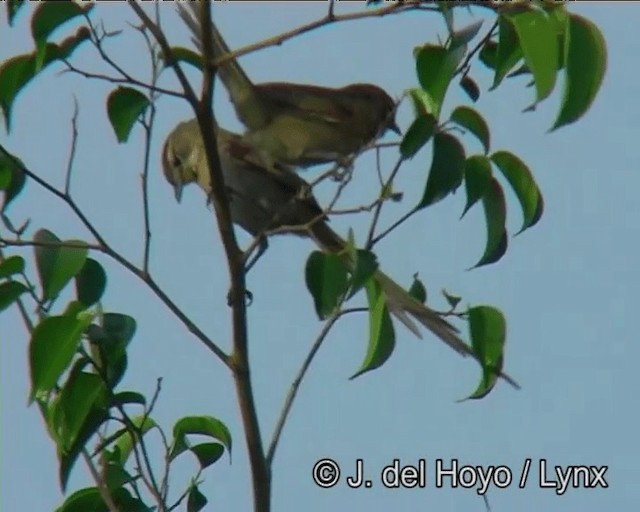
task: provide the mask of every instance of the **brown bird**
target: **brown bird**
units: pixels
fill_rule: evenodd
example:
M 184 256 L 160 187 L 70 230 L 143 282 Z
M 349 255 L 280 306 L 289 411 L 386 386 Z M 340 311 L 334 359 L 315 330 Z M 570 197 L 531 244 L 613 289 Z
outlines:
M 300 177 L 284 168 L 277 175 L 267 170 L 258 152 L 239 135 L 217 127 L 217 144 L 223 177 L 229 200 L 232 221 L 254 236 L 259 236 L 270 230 L 281 228 L 290 232 L 311 238 L 322 251 L 343 255 L 348 265 L 353 264 L 346 249 L 346 242 L 329 227 L 322 210 L 310 192 L 308 184 Z M 176 198 L 180 198 L 183 186 L 196 182 L 209 198 L 211 192 L 210 174 L 206 159 L 205 148 L 197 120 L 193 119 L 179 124 L 168 137 L 164 145 L 162 157 L 165 178 L 174 188 Z M 417 336 L 422 337 L 415 321 L 421 324 L 461 355 L 477 356 L 459 336 L 456 328 L 431 309 L 415 299 L 384 273 L 377 269 L 373 276 L 384 292 L 389 311 Z M 500 374 L 503 378 L 516 385 L 510 377 Z
M 383 134 L 388 129 L 401 133 L 394 122 L 395 104 L 392 98 L 381 88 L 371 84 L 353 84 L 340 88 L 333 88 L 282 82 L 255 84 L 248 77 L 234 57 L 224 61 L 218 68 L 218 74 L 226 88 L 239 118 L 246 128 L 245 138 L 254 147 L 259 148 L 265 161 L 272 165 L 276 162 L 302 167 L 334 161 L 340 162 Z M 202 52 L 201 33 L 198 2 L 189 2 L 189 9 L 181 4 L 177 5 L 180 15 L 193 34 L 192 40 L 198 49 Z M 211 28 L 214 61 L 231 52 L 216 26 L 212 22 Z

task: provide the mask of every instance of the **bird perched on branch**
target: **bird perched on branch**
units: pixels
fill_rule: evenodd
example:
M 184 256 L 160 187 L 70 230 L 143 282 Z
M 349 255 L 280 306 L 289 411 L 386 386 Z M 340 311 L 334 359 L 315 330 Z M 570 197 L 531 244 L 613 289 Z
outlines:
M 218 66 L 217 71 L 228 92 L 239 118 L 246 128 L 245 139 L 263 153 L 263 161 L 270 163 L 278 162 L 303 167 L 335 161 L 340 162 L 383 134 L 388 128 L 400 134 L 395 122 L 395 104 L 392 98 L 381 88 L 371 84 L 356 83 L 340 88 L 333 88 L 282 82 L 254 84 L 248 77 L 235 58 L 228 58 Z M 192 33 L 193 42 L 202 54 L 202 37 L 199 2 L 189 2 L 187 7 L 177 4 L 180 15 Z M 214 62 L 230 53 L 229 47 L 213 22 L 211 29 Z
M 281 228 L 286 231 L 311 238 L 322 251 L 343 255 L 346 265 L 354 265 L 344 240 L 330 228 L 321 208 L 310 193 L 308 184 L 299 176 L 284 169 L 279 173 L 275 174 L 267 170 L 258 152 L 241 136 L 217 127 L 217 144 L 224 183 L 229 201 L 232 221 L 254 236 L 260 236 L 270 230 Z M 209 198 L 211 191 L 211 177 L 207 163 L 205 148 L 197 120 L 193 119 L 179 124 L 168 137 L 164 145 L 162 159 L 165 178 L 173 186 L 178 200 L 184 186 L 196 182 Z M 388 310 L 418 337 L 422 337 L 416 322 L 422 325 L 461 355 L 470 355 L 478 359 L 470 347 L 459 337 L 457 329 L 435 312 L 409 295 L 403 288 L 378 269 L 373 276 L 385 294 Z M 513 384 L 509 376 L 502 376 Z

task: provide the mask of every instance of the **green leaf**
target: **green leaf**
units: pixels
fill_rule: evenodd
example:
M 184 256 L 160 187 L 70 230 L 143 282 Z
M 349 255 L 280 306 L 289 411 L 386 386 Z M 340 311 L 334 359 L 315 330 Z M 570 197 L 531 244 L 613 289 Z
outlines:
M 79 274 L 75 276 L 76 286 L 76 295 L 79 301 L 87 307 L 92 305 L 99 301 L 103 294 L 106 287 L 106 274 L 102 266 L 98 262 L 91 258 L 87 258 Z
M 430 114 L 424 114 L 415 119 L 405 134 L 400 146 L 400 152 L 403 158 L 408 159 L 413 157 L 433 136 L 437 125 L 437 120 Z
M 472 78 L 466 75 L 461 78 L 460 82 L 460 86 L 473 102 L 475 102 L 479 99 L 480 95 L 480 90 L 477 84 Z
M 87 318 L 83 317 L 78 318 L 66 316 L 52 316 L 45 319 L 36 326 L 33 331 L 29 348 L 31 379 L 31 391 L 30 400 L 33 400 L 37 392 L 47 392 L 53 389 L 62 374 L 70 364 L 81 342 L 81 336 L 88 323 Z
M 415 299 L 421 303 L 425 304 L 427 300 L 427 291 L 422 281 L 418 277 L 417 273 L 413 275 L 413 281 L 411 286 L 409 290 L 409 294 Z
M 77 491 L 67 498 L 63 504 L 55 512 L 108 512 L 108 508 L 104 501 L 97 487 L 81 489 Z M 115 505 L 117 510 L 129 512 L 150 512 L 152 509 L 146 506 L 138 499 L 133 497 L 129 491 L 123 487 L 112 489 L 111 496 Z
M 109 420 L 107 412 L 103 409 L 93 409 L 89 414 L 78 435 L 74 444 L 66 453 L 58 451 L 59 465 L 59 475 L 61 486 L 64 493 L 71 471 L 77 459 L 89 440 L 100 428 L 103 424 Z M 85 510 L 81 508 L 72 510 Z
M 494 41 L 488 40 L 483 44 L 479 54 L 479 59 L 487 68 L 495 70 L 497 66 L 498 44 Z
M 499 36 L 495 56 L 495 68 L 494 79 L 492 89 L 497 88 L 504 78 L 509 72 L 520 60 L 523 56 L 523 54 L 518 41 L 518 37 L 513 25 L 506 17 L 499 16 Z M 485 57 L 490 61 L 490 50 Z
M 430 101 L 428 112 L 438 119 L 444 101 L 445 95 L 450 83 L 465 52 L 464 46 L 453 49 L 446 49 L 440 46 L 432 45 L 425 45 L 419 50 L 416 60 L 417 72 L 419 81 L 423 89 L 428 95 Z
M 506 204 L 503 191 L 498 181 L 492 177 L 483 197 L 483 203 L 487 228 L 487 241 L 485 251 L 482 257 L 475 267 L 481 266 L 493 263 L 499 260 L 505 254 L 507 247 L 506 216 Z
M 91 487 L 78 490 L 69 496 L 57 510 L 56 512 L 79 512 L 96 511 L 101 510 L 104 505 L 99 491 L 97 487 Z
M 353 379 L 369 371 L 379 367 L 391 356 L 395 346 L 395 335 L 392 321 L 388 309 L 386 301 L 386 297 L 380 286 L 376 280 L 372 279 L 367 284 L 366 288 L 369 307 L 369 329 L 370 335 L 368 349 L 363 362 L 359 370 L 350 378 Z
M 489 152 L 490 146 L 490 133 L 489 128 L 485 120 L 477 111 L 470 107 L 464 106 L 457 106 L 451 114 L 451 121 L 468 130 L 479 139 L 483 146 L 485 151 L 485 154 Z
M 115 462 L 119 463 L 120 465 L 124 466 L 135 447 L 143 436 L 153 428 L 157 427 L 157 423 L 151 418 L 145 415 L 139 415 L 131 418 L 131 422 L 136 430 L 136 434 L 133 438 L 129 431 L 125 429 L 122 430 L 122 435 L 117 438 L 115 452 L 118 455 L 114 457 Z
M 52 426 L 56 433 L 59 450 L 65 454 L 74 444 L 91 411 L 105 405 L 107 394 L 107 390 L 102 380 L 97 374 L 78 371 L 72 371 L 54 404 Z
M 135 478 L 128 473 L 123 467 L 117 464 L 111 463 L 106 464 L 106 476 L 105 480 L 109 490 L 113 491 L 122 487 L 126 484 L 135 480 Z
M 375 254 L 367 250 L 356 250 L 354 256 L 355 263 L 350 282 L 350 290 L 348 298 L 352 297 L 364 287 L 366 283 L 376 271 L 379 265 Z
M 45 245 L 36 246 L 34 249 L 37 268 L 40 278 L 44 299 L 49 300 L 56 297 L 73 277 L 80 272 L 86 261 L 88 251 L 83 241 L 68 241 L 62 242 L 51 232 L 45 229 L 40 229 L 34 236 L 34 241 Z M 68 244 L 77 245 L 77 247 L 63 247 L 58 244 Z
M 424 208 L 433 204 L 441 200 L 449 194 L 455 191 L 462 181 L 465 165 L 465 156 L 464 149 L 460 142 L 453 136 L 447 133 L 438 133 L 434 137 L 432 163 L 423 197 L 416 207 L 416 210 Z
M 119 87 L 111 92 L 107 100 L 107 110 L 108 116 L 116 135 L 118 142 L 122 143 L 127 141 L 134 124 L 146 110 L 150 103 L 148 98 L 138 90 L 127 87 Z
M 145 406 L 146 404 L 146 398 L 141 394 L 137 392 L 127 391 L 123 391 L 125 392 L 120 392 L 114 395 L 112 399 L 112 405 L 120 405 L 135 404 Z
M 512 14 L 506 15 L 513 25 L 518 37 L 520 47 L 526 63 L 533 75 L 536 88 L 536 102 L 543 100 L 552 92 L 556 80 L 558 56 L 558 40 L 554 23 L 550 21 L 546 14 L 537 10 L 526 10 Z
M 570 14 L 567 33 L 565 37 L 565 86 L 559 114 L 551 130 L 573 123 L 587 112 L 594 100 L 602 84 L 607 65 L 607 52 L 605 40 L 598 28 L 591 21 L 574 14 Z
M 0 67 L 0 108 L 4 113 L 7 131 L 10 131 L 11 110 L 14 100 L 30 80 L 34 78 L 38 72 L 42 71 L 46 66 L 55 61 L 68 58 L 80 44 L 90 38 L 90 33 L 86 27 L 81 27 L 74 35 L 67 38 L 59 44 L 47 43 L 40 51 L 17 56 L 7 60 Z
M 196 456 L 202 469 L 203 469 L 213 464 L 219 460 L 224 453 L 224 446 L 219 443 L 200 443 L 202 444 L 195 445 L 190 448 L 191 452 Z
M 194 484 L 189 490 L 187 501 L 187 512 L 198 512 L 203 509 L 206 505 L 208 501 L 206 497 L 199 491 L 198 486 Z
M 5 212 L 12 201 L 19 195 L 23 188 L 26 181 L 26 177 L 21 167 L 22 162 L 12 155 L 6 154 L 0 150 L 0 176 L 2 176 L 3 187 L 1 187 L 4 192 L 4 198 L 2 207 L 0 212 Z
M 445 290 L 443 288 L 442 293 L 452 310 L 455 310 L 457 306 L 462 299 L 460 296 L 453 295 L 449 293 Z
M 116 313 L 105 313 L 102 317 L 102 326 L 91 324 L 87 330 L 87 336 L 91 344 L 91 352 L 94 359 L 108 380 L 110 385 L 114 387 L 120 382 L 126 370 L 128 361 L 126 349 L 136 330 L 136 323 L 134 319 L 127 315 Z
M 6 258 L 0 263 L 0 278 L 4 278 L 23 272 L 25 267 L 25 263 L 23 258 L 20 256 L 14 255 Z
M 313 298 L 316 311 L 318 315 L 321 319 L 325 319 L 337 310 L 345 296 L 348 289 L 348 272 L 346 267 L 340 256 L 335 254 L 326 254 L 319 251 L 314 251 L 308 258 L 305 271 L 306 285 Z
M 480 399 L 487 395 L 494 386 L 503 367 L 504 353 L 504 348 L 506 337 L 506 321 L 500 310 L 490 306 L 479 306 L 468 309 L 468 315 L 471 341 L 473 349 L 477 356 L 483 370 L 483 376 L 476 390 L 469 398 L 474 399 Z
M 540 190 L 530 170 L 525 163 L 512 153 L 505 151 L 499 151 L 491 155 L 491 159 L 507 179 L 515 193 L 521 206 L 523 213 L 523 224 L 518 234 L 532 226 L 540 219 L 543 210 L 542 195 Z
M 13 22 L 17 13 L 27 3 L 23 0 L 6 0 L 7 10 L 7 16 L 10 26 L 13 26 Z
M 210 416 L 190 416 L 179 419 L 174 426 L 173 431 L 174 440 L 172 444 L 172 448 L 170 458 L 172 460 L 186 449 L 188 449 L 189 445 L 186 436 L 195 434 L 208 436 L 218 440 L 224 445 L 231 454 L 232 442 L 231 435 L 225 424 L 219 420 Z
M 492 175 L 491 162 L 485 155 L 474 155 L 466 159 L 464 175 L 467 201 L 461 217 L 462 218 L 474 204 L 482 198 L 490 185 Z
M 38 46 L 43 42 L 47 40 L 52 33 L 59 27 L 68 21 L 87 12 L 93 8 L 91 4 L 84 8 L 69 0 L 54 2 L 43 2 L 39 4 L 34 11 L 31 21 L 31 30 L 34 41 Z
M 0 312 L 3 311 L 16 301 L 20 296 L 29 289 L 23 284 L 19 282 L 15 281 L 7 281 L 9 282 L 0 283 Z

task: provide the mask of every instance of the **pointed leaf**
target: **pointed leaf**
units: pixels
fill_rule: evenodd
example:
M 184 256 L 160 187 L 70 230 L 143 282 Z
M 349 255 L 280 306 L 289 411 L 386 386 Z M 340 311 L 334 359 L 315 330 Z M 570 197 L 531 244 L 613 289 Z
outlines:
M 452 310 L 454 310 L 462 299 L 460 296 L 453 295 L 449 293 L 444 289 L 443 288 L 442 293 Z
M 49 64 L 57 60 L 68 58 L 80 44 L 91 37 L 87 27 L 80 27 L 75 35 L 68 37 L 59 44 L 47 43 L 39 51 L 14 57 L 6 61 L 0 65 L 0 108 L 3 112 L 7 129 L 10 130 L 11 111 L 14 100 L 32 78 Z
M 17 300 L 20 296 L 29 289 L 23 284 L 19 282 L 15 281 L 7 281 L 9 282 L 0 283 L 0 312 L 7 308 Z
M 136 436 L 132 437 L 131 433 L 127 430 L 123 428 L 123 434 L 117 438 L 115 453 L 117 453 L 116 462 L 123 466 L 124 466 L 135 447 L 143 436 L 153 428 L 157 426 L 156 422 L 151 418 L 145 415 L 139 415 L 131 418 L 132 423 L 137 432 Z
M 400 152 L 403 158 L 408 159 L 413 157 L 432 137 L 435 131 L 437 124 L 437 120 L 431 114 L 426 114 L 420 116 L 415 119 L 405 134 L 400 146 Z
M 67 241 L 63 244 L 74 245 L 78 247 L 62 246 L 55 246 L 62 243 L 53 233 L 45 229 L 40 229 L 34 236 L 34 241 L 43 245 L 34 247 L 36 263 L 43 292 L 43 298 L 47 300 L 55 298 L 71 279 L 79 273 L 84 265 L 88 252 L 83 241 Z
M 118 142 L 122 143 L 127 141 L 134 124 L 142 115 L 150 103 L 148 98 L 138 90 L 127 87 L 119 87 L 111 92 L 107 100 L 107 108 L 108 116 L 116 135 Z
M 305 271 L 306 285 L 313 298 L 316 311 L 318 315 L 321 319 L 325 319 L 337 310 L 345 296 L 348 288 L 348 272 L 340 256 L 333 254 L 326 254 L 319 251 L 314 251 L 308 258 Z
M 429 108 L 428 112 L 438 119 L 444 101 L 445 95 L 450 83 L 465 52 L 465 47 L 463 46 L 453 49 L 447 49 L 440 46 L 432 45 L 425 45 L 419 50 L 416 60 L 418 78 L 423 90 L 427 93 L 430 100 Z
M 64 493 L 71 472 L 77 459 L 89 440 L 109 418 L 107 412 L 103 409 L 93 409 L 89 414 L 79 433 L 73 446 L 66 452 L 58 452 L 59 464 L 58 472 L 61 486 Z
M 468 309 L 468 315 L 471 341 L 473 349 L 478 358 L 483 370 L 483 376 L 476 390 L 469 398 L 474 399 L 480 399 L 487 395 L 495 385 L 499 374 L 502 370 L 504 357 L 504 348 L 506 337 L 506 321 L 500 310 L 490 306 L 478 306 Z
M 517 34 L 520 47 L 527 65 L 534 77 L 536 89 L 536 102 L 543 100 L 552 92 L 556 79 L 559 47 L 554 23 L 550 20 L 544 12 L 536 10 L 524 10 L 507 16 L 511 22 Z
M 367 284 L 366 288 L 369 307 L 369 317 L 370 335 L 367 353 L 363 362 L 359 370 L 350 378 L 353 379 L 369 371 L 382 366 L 391 355 L 395 346 L 395 335 L 393 326 L 386 302 L 386 297 L 380 286 L 375 279 L 371 279 Z
M 451 113 L 451 121 L 468 130 L 479 139 L 483 146 L 485 151 L 485 154 L 489 152 L 490 144 L 490 134 L 488 125 L 482 116 L 473 108 L 465 106 L 459 106 Z
M 505 17 L 499 16 L 499 35 L 498 42 L 495 53 L 495 71 L 493 84 L 491 89 L 497 88 L 504 78 L 515 65 L 520 61 L 523 56 L 519 43 L 517 34 L 512 23 Z M 491 59 L 491 51 L 487 50 L 486 58 L 489 63 Z
M 518 234 L 532 226 L 538 221 L 542 213 L 542 194 L 534 179 L 533 175 L 525 163 L 512 153 L 505 151 L 499 151 L 491 155 L 491 159 L 507 179 L 515 193 L 521 206 L 523 213 L 523 225 Z
M 40 47 L 56 29 L 68 21 L 89 11 L 93 8 L 93 4 L 83 7 L 71 1 L 48 2 L 41 2 L 35 10 L 31 20 L 31 29 L 32 35 L 37 47 Z
M 482 198 L 490 185 L 492 176 L 491 161 L 483 155 L 474 155 L 466 159 L 465 167 L 465 171 L 464 175 L 467 200 L 464 210 L 461 216 L 461 219 L 474 204 Z
M 59 450 L 66 453 L 75 443 L 82 427 L 92 410 L 104 406 L 107 396 L 107 390 L 102 380 L 97 374 L 80 371 L 76 373 L 72 371 L 55 402 L 53 413 L 53 427 L 56 433 Z
M 499 260 L 505 254 L 507 247 L 506 216 L 506 204 L 503 191 L 498 181 L 493 177 L 483 197 L 483 203 L 487 228 L 487 241 L 485 251 L 482 257 L 475 267 L 481 266 L 493 263 Z
M 87 307 L 92 305 L 99 301 L 103 294 L 106 287 L 106 274 L 102 266 L 96 261 L 91 258 L 87 258 L 79 274 L 75 276 L 76 284 L 76 295 L 79 301 Z
M 565 85 L 560 112 L 551 130 L 553 130 L 576 121 L 587 112 L 594 100 L 602 84 L 607 65 L 607 52 L 605 40 L 598 28 L 591 21 L 574 14 L 570 14 L 569 26 L 565 41 Z
M 351 276 L 349 298 L 353 296 L 364 287 L 366 282 L 368 281 L 378 268 L 379 265 L 375 254 L 370 251 L 360 249 L 355 251 L 355 265 Z
M 206 497 L 200 492 L 198 486 L 194 484 L 190 489 L 188 494 L 187 501 L 187 512 L 198 512 L 203 509 L 206 505 L 208 501 Z
M 0 152 L 0 176 L 2 176 L 2 187 L 0 187 L 4 192 L 4 198 L 2 207 L 0 212 L 5 212 L 12 201 L 19 195 L 23 188 L 26 181 L 26 177 L 21 167 L 22 162 L 12 155 L 5 154 L 4 152 Z
M 81 341 L 81 336 L 88 323 L 87 319 L 83 317 L 77 318 L 66 316 L 52 316 L 45 319 L 36 326 L 33 331 L 29 348 L 31 377 L 31 401 L 35 396 L 37 392 L 49 392 L 56 384 L 59 378 L 71 362 Z
M 25 264 L 24 259 L 20 256 L 14 255 L 7 258 L 0 262 L 0 278 L 5 278 L 15 274 L 20 273 L 24 271 Z
M 10 26 L 13 26 L 13 22 L 15 17 L 19 10 L 21 8 L 25 5 L 27 5 L 27 2 L 23 0 L 6 0 L 7 10 L 7 16 Z
M 232 440 L 230 432 L 223 422 L 210 416 L 188 416 L 177 421 L 173 429 L 174 445 L 188 446 L 186 440 L 186 436 L 192 434 L 205 435 L 211 437 L 220 441 L 227 449 L 231 453 Z M 177 455 L 173 449 L 171 459 Z
M 462 180 L 465 166 L 465 156 L 464 149 L 457 138 L 447 133 L 439 133 L 434 136 L 432 163 L 423 197 L 416 207 L 416 209 L 422 209 L 439 201 L 457 189 Z
M 196 456 L 202 469 L 203 469 L 217 462 L 222 456 L 225 450 L 223 445 L 219 443 L 203 443 L 192 446 L 190 449 Z
M 427 300 L 427 291 L 422 281 L 418 277 L 417 272 L 413 277 L 413 282 L 409 290 L 409 294 L 415 299 L 421 303 L 425 304 Z

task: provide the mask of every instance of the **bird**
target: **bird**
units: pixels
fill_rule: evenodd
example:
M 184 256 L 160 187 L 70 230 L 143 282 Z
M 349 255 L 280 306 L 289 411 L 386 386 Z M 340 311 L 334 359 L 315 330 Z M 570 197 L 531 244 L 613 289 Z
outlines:
M 298 175 L 285 169 L 279 174 L 272 173 L 266 167 L 259 152 L 240 135 L 217 126 L 217 145 L 224 184 L 229 202 L 231 218 L 233 222 L 255 237 L 275 229 L 280 233 L 291 233 L 310 238 L 323 252 L 341 255 L 347 264 L 353 266 L 346 241 L 330 227 L 326 215 L 312 194 L 308 183 Z M 205 145 L 196 118 L 178 124 L 168 136 L 162 149 L 162 162 L 165 179 L 173 186 L 176 198 L 180 199 L 184 187 L 195 182 L 209 198 L 211 192 L 211 176 L 207 163 Z M 378 283 L 386 297 L 388 310 L 418 337 L 423 338 L 415 322 L 420 324 L 458 353 L 464 356 L 478 357 L 468 344 L 460 338 L 458 329 L 430 308 L 414 298 L 391 278 L 378 269 L 371 277 Z M 511 378 L 500 373 L 508 381 L 517 386 Z
M 396 103 L 381 87 L 366 83 L 357 83 L 338 88 L 283 82 L 275 82 L 254 84 L 241 67 L 236 58 L 229 58 L 218 66 L 217 73 L 228 92 L 238 117 L 246 128 L 245 139 L 263 153 L 262 158 L 272 169 L 277 161 L 297 169 L 324 163 L 337 162 L 344 165 L 347 158 L 389 130 L 402 134 L 395 122 Z M 189 2 L 189 8 L 177 3 L 178 12 L 193 35 L 192 41 L 202 53 L 202 33 L 197 2 Z M 230 49 L 213 22 L 211 28 L 213 56 L 216 61 L 230 53 Z

